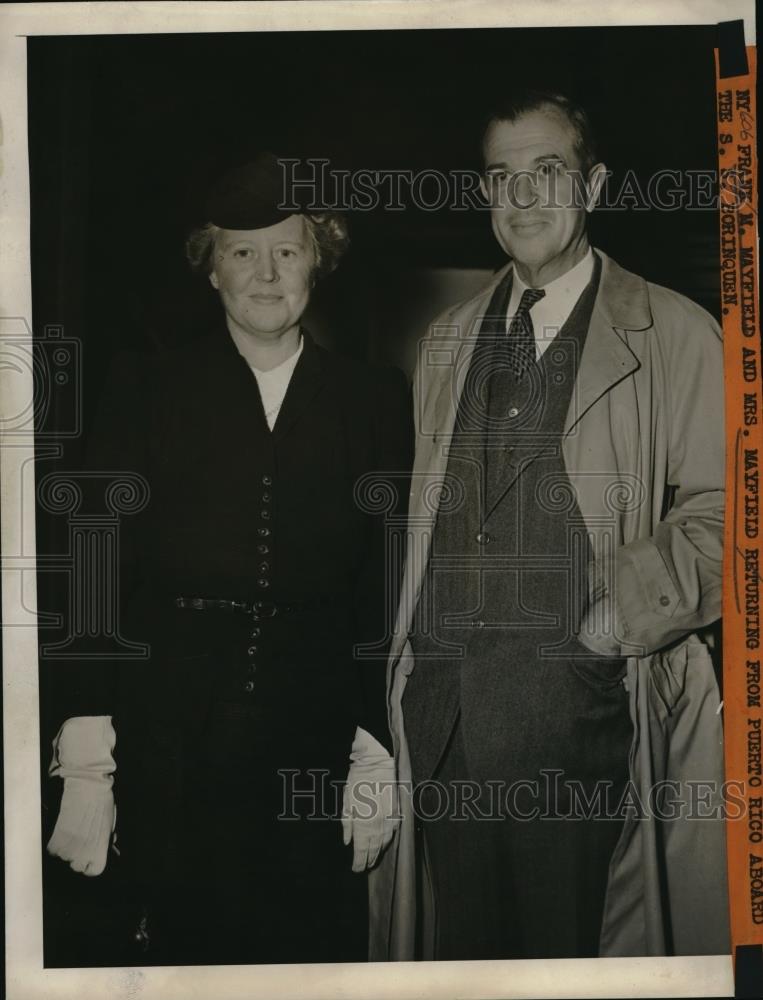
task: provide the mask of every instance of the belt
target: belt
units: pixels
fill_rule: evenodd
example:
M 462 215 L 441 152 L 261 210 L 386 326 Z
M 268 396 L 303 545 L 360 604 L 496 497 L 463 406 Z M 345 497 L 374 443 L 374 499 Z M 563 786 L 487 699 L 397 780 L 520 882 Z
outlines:
M 263 619 L 272 618 L 279 614 L 290 614 L 302 612 L 327 606 L 335 602 L 329 599 L 320 599 L 309 602 L 292 602 L 288 603 L 263 601 L 243 602 L 226 599 L 215 599 L 196 597 L 177 596 L 174 603 L 176 607 L 182 609 L 201 611 L 213 610 L 250 615 L 256 619 Z

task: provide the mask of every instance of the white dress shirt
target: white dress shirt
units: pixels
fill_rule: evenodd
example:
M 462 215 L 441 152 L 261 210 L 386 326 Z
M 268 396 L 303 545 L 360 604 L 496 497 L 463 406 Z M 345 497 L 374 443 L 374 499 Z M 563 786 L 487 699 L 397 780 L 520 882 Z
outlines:
M 593 249 L 589 247 L 587 254 L 570 270 L 542 287 L 546 295 L 532 306 L 530 314 L 533 324 L 537 362 L 548 347 L 568 318 L 581 294 L 590 281 L 594 267 Z M 515 267 L 511 294 L 507 314 L 507 330 L 519 306 L 522 294 L 528 287 L 519 276 Z
M 302 352 L 304 340 L 300 337 L 299 347 L 295 353 L 279 365 L 268 371 L 263 371 L 250 364 L 251 369 L 257 381 L 267 422 L 271 432 L 274 426 L 289 384 L 298 360 Z

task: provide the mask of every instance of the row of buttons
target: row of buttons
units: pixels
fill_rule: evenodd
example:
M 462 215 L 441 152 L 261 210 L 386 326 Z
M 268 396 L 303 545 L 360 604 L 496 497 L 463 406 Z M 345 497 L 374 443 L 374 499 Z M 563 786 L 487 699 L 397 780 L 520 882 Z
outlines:
M 255 674 L 257 669 L 256 657 L 259 651 L 259 647 L 256 642 L 261 636 L 261 630 L 260 626 L 254 626 L 249 633 L 250 640 L 256 640 L 247 648 L 248 666 L 247 671 L 249 677 L 242 687 L 247 694 L 252 694 L 256 688 L 251 675 Z M 269 488 L 273 485 L 272 475 L 264 474 L 261 479 L 261 484 L 264 488 L 260 498 L 262 506 L 259 513 L 261 521 L 268 522 L 272 520 L 272 513 L 268 506 L 272 503 L 272 494 Z M 266 557 L 270 555 L 272 531 L 268 525 L 263 525 L 257 528 L 257 534 L 260 541 L 257 546 L 257 551 L 260 556 Z M 264 557 L 257 567 L 259 575 L 257 585 L 262 591 L 270 587 L 269 575 L 271 568 L 270 561 Z
M 255 658 L 259 650 L 258 644 L 252 643 L 247 650 L 247 655 L 249 659 L 248 670 L 248 674 L 256 674 L 257 666 Z M 261 628 L 258 626 L 254 626 L 249 633 L 250 639 L 255 640 L 259 639 L 261 635 Z M 243 686 L 246 693 L 252 693 L 255 688 L 254 680 L 250 677 Z
M 270 569 L 270 564 L 266 559 L 258 564 L 258 572 L 260 576 L 257 581 L 259 589 L 266 589 L 271 585 L 268 576 Z M 261 483 L 265 488 L 260 498 L 263 505 L 270 504 L 272 500 L 272 494 L 267 488 L 273 485 L 272 475 L 266 474 L 262 476 Z M 272 516 L 270 509 L 264 505 L 260 511 L 260 517 L 262 521 L 270 521 Z M 270 548 L 268 543 L 263 542 L 258 545 L 257 550 L 259 554 L 265 556 L 270 554 Z M 268 527 L 260 527 L 257 534 L 261 538 L 269 538 L 272 530 Z

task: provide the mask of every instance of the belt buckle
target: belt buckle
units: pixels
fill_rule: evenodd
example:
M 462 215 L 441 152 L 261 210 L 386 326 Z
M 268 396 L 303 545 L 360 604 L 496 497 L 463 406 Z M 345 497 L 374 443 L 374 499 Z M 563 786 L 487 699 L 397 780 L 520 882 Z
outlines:
M 185 609 L 202 610 L 206 607 L 206 601 L 202 598 L 178 596 L 175 600 L 175 606 L 180 609 Z
M 272 618 L 276 615 L 278 610 L 277 605 L 271 602 L 259 601 L 255 601 L 252 607 L 252 616 L 257 620 L 265 618 Z

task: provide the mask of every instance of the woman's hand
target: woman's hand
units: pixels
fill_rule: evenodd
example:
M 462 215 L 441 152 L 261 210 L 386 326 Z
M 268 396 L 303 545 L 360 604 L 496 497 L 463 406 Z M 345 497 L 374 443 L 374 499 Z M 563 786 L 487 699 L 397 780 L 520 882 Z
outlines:
M 48 853 L 69 862 L 71 869 L 89 876 L 99 876 L 106 867 L 108 848 L 116 823 L 116 808 L 109 775 L 108 783 L 101 778 L 93 779 L 74 777 L 64 778 L 64 790 L 56 825 L 47 846 Z
M 112 789 L 115 764 L 112 754 L 116 741 L 116 736 L 109 716 L 84 716 L 67 719 L 53 742 L 54 751 L 48 775 L 61 777 L 65 781 L 59 813 L 53 833 L 47 845 L 47 852 L 68 862 L 73 870 L 89 876 L 98 876 L 106 867 L 108 849 L 116 825 L 116 809 Z
M 344 792 L 342 820 L 344 845 L 353 844 L 353 871 L 360 872 L 372 867 L 391 840 L 400 821 L 395 766 L 394 760 L 382 745 L 363 729 L 357 728 L 350 756 L 351 764 Z

